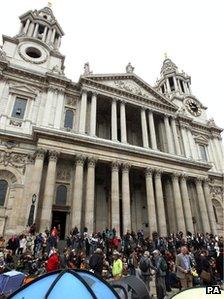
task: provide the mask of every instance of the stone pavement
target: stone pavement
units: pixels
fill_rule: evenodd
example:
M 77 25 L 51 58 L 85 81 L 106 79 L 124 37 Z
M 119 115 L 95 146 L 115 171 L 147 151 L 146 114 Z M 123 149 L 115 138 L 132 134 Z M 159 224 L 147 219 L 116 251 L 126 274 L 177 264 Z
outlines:
M 153 276 L 153 280 L 150 283 L 150 288 L 151 298 L 149 299 L 157 299 L 156 292 L 155 283 L 155 279 Z M 179 292 L 179 289 L 172 289 L 172 292 L 167 293 L 167 296 L 163 299 L 169 299 L 174 295 Z

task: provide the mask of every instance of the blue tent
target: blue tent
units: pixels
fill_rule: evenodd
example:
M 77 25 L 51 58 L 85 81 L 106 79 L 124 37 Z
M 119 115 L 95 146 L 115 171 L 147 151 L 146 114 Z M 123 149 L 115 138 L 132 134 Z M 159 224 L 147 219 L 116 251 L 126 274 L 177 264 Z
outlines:
M 77 299 L 93 299 L 120 299 L 120 298 L 113 288 L 107 282 L 96 276 L 92 273 L 84 270 L 69 270 L 51 272 L 42 276 L 22 287 L 7 298 L 18 299 Z

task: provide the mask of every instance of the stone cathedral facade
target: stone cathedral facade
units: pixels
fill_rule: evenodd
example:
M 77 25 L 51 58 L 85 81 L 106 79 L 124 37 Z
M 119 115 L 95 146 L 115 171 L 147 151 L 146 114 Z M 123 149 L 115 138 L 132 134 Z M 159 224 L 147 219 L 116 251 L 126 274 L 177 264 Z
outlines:
M 161 235 L 181 231 L 221 233 L 223 222 L 222 216 L 223 206 L 223 178 L 224 162 L 221 135 L 222 129 L 218 128 L 213 119 L 206 119 L 206 106 L 191 92 L 191 78 L 177 67 L 169 58 L 165 58 L 162 66 L 160 78 L 153 87 L 137 76 L 130 62 L 123 73 L 109 74 L 96 74 L 91 72 L 88 63 L 84 66 L 84 73 L 76 83 L 64 76 L 64 64 L 65 58 L 60 52 L 60 44 L 64 33 L 54 16 L 51 8 L 47 7 L 40 10 L 29 11 L 20 17 L 21 27 L 18 34 L 12 38 L 3 34 L 3 45 L 0 49 L 0 235 L 6 236 L 23 231 L 27 224 L 30 215 L 33 195 L 37 195 L 34 202 L 33 219 L 39 231 L 60 224 L 62 236 L 75 226 L 81 229 L 87 226 L 89 233 L 107 228 L 115 228 L 121 235 L 128 230 L 143 229 L 147 235 L 157 230 Z

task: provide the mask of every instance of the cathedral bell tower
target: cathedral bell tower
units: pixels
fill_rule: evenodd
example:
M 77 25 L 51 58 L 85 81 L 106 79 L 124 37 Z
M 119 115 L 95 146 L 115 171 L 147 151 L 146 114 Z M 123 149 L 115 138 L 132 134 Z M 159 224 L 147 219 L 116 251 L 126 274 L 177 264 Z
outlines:
M 192 118 L 197 121 L 206 123 L 207 119 L 206 112 L 207 107 L 206 107 L 192 94 L 191 87 L 191 77 L 182 71 L 180 72 L 178 68 L 174 62 L 169 58 L 165 54 L 165 59 L 162 66 L 160 73 L 161 77 L 156 83 L 156 88 L 159 92 L 163 94 L 171 101 L 179 107 L 178 113 Z
M 171 59 L 166 56 L 165 57 L 165 61 L 164 59 L 160 74 L 161 76 L 160 80 L 157 81 L 157 89 L 162 93 L 166 95 L 170 98 L 171 98 L 175 95 L 182 97 L 184 97 L 187 95 L 191 95 L 191 78 L 182 71 L 180 73 L 177 67 L 173 62 Z
M 12 65 L 39 72 L 44 73 L 51 71 L 55 71 L 59 74 L 63 74 L 64 64 L 64 56 L 60 54 L 59 50 L 62 36 L 64 35 L 63 31 L 59 24 L 55 18 L 51 8 L 50 7 L 46 7 L 39 10 L 29 11 L 20 16 L 21 26 L 19 33 L 13 38 L 3 35 L 3 45 L 2 49 L 5 54 L 7 59 Z

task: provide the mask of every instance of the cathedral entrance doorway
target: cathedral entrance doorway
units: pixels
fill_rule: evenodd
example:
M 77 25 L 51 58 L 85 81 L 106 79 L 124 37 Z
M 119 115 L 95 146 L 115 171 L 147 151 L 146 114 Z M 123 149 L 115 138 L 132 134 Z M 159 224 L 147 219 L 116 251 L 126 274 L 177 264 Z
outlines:
M 58 211 L 53 211 L 52 220 L 52 228 L 55 227 L 56 227 L 59 232 L 59 235 L 60 239 L 64 239 L 65 238 L 66 222 L 66 218 L 67 214 L 66 212 Z

